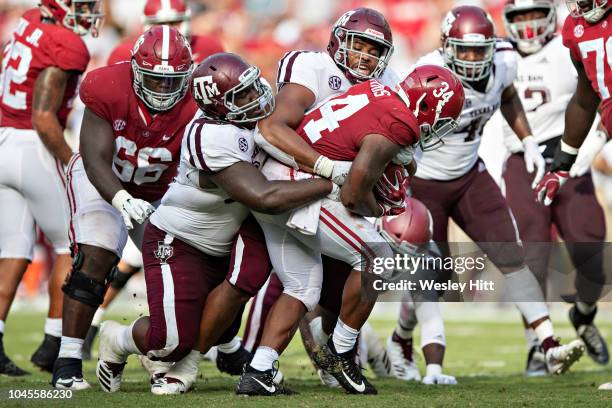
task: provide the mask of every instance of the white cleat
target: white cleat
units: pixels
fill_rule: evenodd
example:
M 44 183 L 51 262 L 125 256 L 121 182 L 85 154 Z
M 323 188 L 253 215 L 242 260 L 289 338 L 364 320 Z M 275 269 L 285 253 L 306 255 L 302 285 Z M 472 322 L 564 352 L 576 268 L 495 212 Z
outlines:
M 413 359 L 412 340 L 408 340 L 398 339 L 401 341 L 395 341 L 393 337 L 389 337 L 387 343 L 387 347 L 386 351 L 391 363 L 391 372 L 392 376 L 398 379 L 406 381 L 420 381 L 421 377 L 420 373 Z
M 123 369 L 126 363 L 128 355 L 119 348 L 117 339 L 122 335 L 126 326 L 120 324 L 114 321 L 109 320 L 102 323 L 100 330 L 100 336 L 99 359 L 96 368 L 96 374 L 99 383 L 103 391 L 108 392 L 116 392 L 120 390 Z
M 185 393 L 192 389 L 197 379 L 201 357 L 199 351 L 192 350 L 188 355 L 178 362 L 174 364 L 164 377 L 154 381 L 151 387 L 151 392 L 156 395 L 172 395 Z
M 330 374 L 326 371 L 322 369 L 317 369 L 317 373 L 320 379 L 322 384 L 330 388 L 336 388 L 340 387 L 340 385 L 338 381 Z
M 54 386 L 56 389 L 60 389 L 78 391 L 89 389 L 92 387 L 84 378 L 70 377 L 72 378 L 61 378 L 57 380 Z
M 565 373 L 574 363 L 580 359 L 585 350 L 584 344 L 579 340 L 574 340 L 566 345 L 561 345 L 548 349 L 546 353 L 546 362 L 549 373 L 559 375 Z
M 612 391 L 612 382 L 608 382 L 610 383 L 605 383 L 599 386 L 598 389 L 599 390 L 603 390 Z
M 365 344 L 365 351 L 361 351 L 367 358 L 367 362 L 377 378 L 385 378 L 394 377 L 391 362 L 386 349 L 383 345 L 379 337 L 371 325 L 366 322 L 363 326 L 360 333 L 360 346 Z
M 173 362 L 154 361 L 143 355 L 138 355 L 138 358 L 142 367 L 149 373 L 151 385 L 157 380 L 164 377 L 165 374 L 171 369 L 174 364 Z

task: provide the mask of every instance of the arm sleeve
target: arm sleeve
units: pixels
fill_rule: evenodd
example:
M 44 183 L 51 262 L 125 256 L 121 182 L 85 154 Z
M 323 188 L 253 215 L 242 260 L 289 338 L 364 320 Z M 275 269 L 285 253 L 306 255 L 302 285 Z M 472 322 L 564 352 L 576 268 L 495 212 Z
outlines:
M 319 94 L 319 86 L 316 68 L 319 63 L 316 60 L 317 53 L 305 51 L 295 51 L 287 53 L 280 61 L 277 76 L 277 87 L 280 88 L 284 84 L 289 83 L 293 83 L 301 85 L 309 89 L 315 96 Z

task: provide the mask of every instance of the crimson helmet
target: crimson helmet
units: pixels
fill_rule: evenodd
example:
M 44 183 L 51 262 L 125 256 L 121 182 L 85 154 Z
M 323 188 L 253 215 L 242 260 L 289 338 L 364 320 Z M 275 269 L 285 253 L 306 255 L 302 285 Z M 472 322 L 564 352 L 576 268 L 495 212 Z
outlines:
M 605 15 L 609 8 L 609 0 L 566 0 L 566 3 L 570 12 L 570 14 L 573 18 L 584 17 L 586 21 L 593 23 L 597 22 Z
M 191 92 L 197 104 L 207 118 L 243 124 L 253 124 L 269 115 L 273 112 L 275 104 L 273 93 L 271 87 L 262 77 L 258 68 L 249 64 L 236 54 L 228 53 L 218 53 L 210 56 L 200 63 L 193 73 L 191 81 Z M 257 93 L 243 104 L 238 105 L 238 99 L 246 97 L 253 90 Z
M 424 204 L 420 201 L 411 197 L 407 197 L 405 201 L 406 209 L 402 214 L 395 216 L 390 216 L 380 217 L 376 222 L 377 230 L 396 252 L 412 255 L 416 255 L 432 238 L 433 234 L 433 220 L 430 213 Z
M 190 38 L 190 25 L 191 13 L 189 8 L 184 0 L 147 0 L 145 4 L 143 22 L 146 30 L 155 25 L 170 24 L 179 24 L 177 28 L 186 38 Z
M 393 53 L 392 35 L 390 27 L 384 16 L 378 11 L 368 8 L 359 8 L 347 12 L 339 18 L 333 27 L 327 49 L 337 66 L 343 71 L 350 82 L 354 83 L 380 77 L 384 72 Z M 349 52 L 359 55 L 359 65 L 363 57 L 378 60 L 377 65 L 371 73 L 366 75 L 350 67 L 349 60 Z M 377 58 L 353 48 L 353 41 L 357 38 L 379 46 L 380 54 Z
M 492 67 L 495 50 L 495 30 L 493 21 L 487 12 L 480 7 L 472 6 L 459 6 L 448 12 L 441 25 L 443 54 L 445 64 L 463 80 L 471 82 L 475 82 L 485 78 L 489 75 Z M 471 51 L 479 59 L 460 59 L 461 54 Z
M 457 120 L 461 113 L 465 98 L 463 85 L 456 75 L 447 68 L 435 65 L 420 65 L 415 68 L 405 79 L 398 84 L 396 91 L 416 117 L 420 129 L 419 144 L 423 151 L 432 150 L 438 147 L 443 143 L 442 138 L 456 129 L 458 125 Z
M 131 62 L 133 71 L 133 86 L 136 94 L 148 107 L 156 111 L 165 111 L 170 109 L 184 97 L 188 89 L 189 77 L 193 70 L 192 54 L 189 43 L 178 30 L 166 25 L 153 27 L 140 36 L 134 45 Z
M 94 37 L 98 37 L 98 31 L 104 16 L 102 8 L 101 0 L 40 0 L 40 4 L 41 16 L 53 19 L 60 24 L 81 36 L 90 34 Z
M 531 54 L 538 51 L 549 41 L 556 30 L 557 23 L 556 10 L 556 6 L 552 0 L 507 0 L 503 13 L 504 24 L 509 37 L 512 41 L 516 43 L 518 49 L 525 54 Z M 516 16 L 532 11 L 540 11 L 544 13 L 544 18 L 535 19 L 523 21 L 513 21 Z

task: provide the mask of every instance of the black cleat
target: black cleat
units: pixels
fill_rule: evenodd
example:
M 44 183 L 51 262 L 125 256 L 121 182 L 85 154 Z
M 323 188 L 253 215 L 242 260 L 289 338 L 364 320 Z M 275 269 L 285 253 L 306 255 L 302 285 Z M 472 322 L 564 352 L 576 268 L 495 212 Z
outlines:
M 596 309 L 588 315 L 583 315 L 577 308 L 575 304 L 569 311 L 569 319 L 574 327 L 578 335 L 585 345 L 587 353 L 593 361 L 599 364 L 604 365 L 608 364 L 609 360 L 609 353 L 606 341 L 605 340 L 593 322 L 597 311 Z
M 42 343 L 32 355 L 30 361 L 42 370 L 51 373 L 53 372 L 53 367 L 54 363 L 57 358 L 60 348 L 61 338 L 46 334 L 45 335 Z
M 333 376 L 348 393 L 355 394 L 377 394 L 376 388 L 363 376 L 361 367 L 355 362 L 355 348 L 345 353 L 337 353 L 333 341 L 333 337 L 330 337 L 327 344 L 314 353 L 314 359 L 318 366 L 326 371 Z
M 533 377 L 544 376 L 548 374 L 545 355 L 541 346 L 532 346 L 529 352 L 525 372 L 525 376 L 529 377 Z
M 241 375 L 244 371 L 244 367 L 250 363 L 253 357 L 254 356 L 241 345 L 239 349 L 233 353 L 224 353 L 218 350 L 216 361 L 216 365 L 219 371 L 231 375 Z
M 84 361 L 90 361 L 92 358 L 92 354 L 91 352 L 94 341 L 99 331 L 99 327 L 95 326 L 90 326 L 86 335 L 82 348 L 82 356 Z
M 53 375 L 51 385 L 58 389 L 82 390 L 90 388 L 89 383 L 83 378 L 82 367 L 82 360 L 75 358 L 57 358 L 53 367 Z
M 293 395 L 298 394 L 283 385 L 274 383 L 274 378 L 278 371 L 277 367 L 264 371 L 260 371 L 253 368 L 249 365 L 246 365 L 237 385 L 234 392 L 238 395 L 257 396 Z
M 14 376 L 15 377 L 20 376 L 29 375 L 30 373 L 24 370 L 19 367 L 4 353 L 3 338 L 3 333 L 0 333 L 0 375 Z

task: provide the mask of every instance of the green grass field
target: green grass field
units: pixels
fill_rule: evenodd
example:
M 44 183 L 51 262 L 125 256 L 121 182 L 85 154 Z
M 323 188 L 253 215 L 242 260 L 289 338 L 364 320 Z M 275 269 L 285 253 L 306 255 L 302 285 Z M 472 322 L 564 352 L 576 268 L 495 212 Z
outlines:
M 334 390 L 321 386 L 301 347 L 299 339 L 294 341 L 281 360 L 281 370 L 285 373 L 288 385 L 300 392 L 298 396 L 271 398 L 248 398 L 234 396 L 233 389 L 236 379 L 219 373 L 211 362 L 201 363 L 201 374 L 194 391 L 184 395 L 169 397 L 156 397 L 150 394 L 146 375 L 134 358 L 127 364 L 121 393 L 107 394 L 100 391 L 94 374 L 95 362 L 85 363 L 85 376 L 94 385 L 92 390 L 76 394 L 69 400 L 10 400 L 7 392 L 11 389 L 38 389 L 49 388 L 50 375 L 36 371 L 29 361 L 29 357 L 42 338 L 43 315 L 16 313 L 10 316 L 5 337 L 5 348 L 18 365 L 32 372 L 31 376 L 19 378 L 0 377 L 0 406 L 67 406 L 100 407 L 105 406 L 190 407 L 194 406 L 208 408 L 249 406 L 326 407 L 481 407 L 540 407 L 612 407 L 612 391 L 597 391 L 598 384 L 612 380 L 612 368 L 596 366 L 586 355 L 570 373 L 561 377 L 526 379 L 522 375 L 526 352 L 521 327 L 516 323 L 462 323 L 453 321 L 446 324 L 448 348 L 445 367 L 447 373 L 457 376 L 460 385 L 452 387 L 432 387 L 393 380 L 373 380 L 379 391 L 379 395 L 363 397 L 346 395 L 340 390 Z M 381 336 L 389 334 L 393 326 L 392 320 L 374 320 L 374 325 Z M 556 324 L 558 334 L 567 340 L 573 337 L 573 331 L 565 321 Z M 600 326 L 607 339 L 612 339 L 612 322 Z M 421 358 L 418 363 L 423 367 Z

